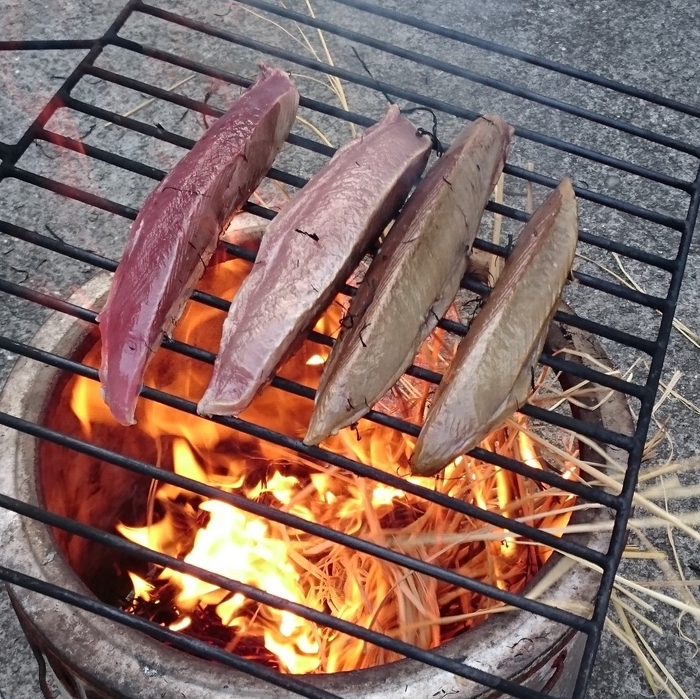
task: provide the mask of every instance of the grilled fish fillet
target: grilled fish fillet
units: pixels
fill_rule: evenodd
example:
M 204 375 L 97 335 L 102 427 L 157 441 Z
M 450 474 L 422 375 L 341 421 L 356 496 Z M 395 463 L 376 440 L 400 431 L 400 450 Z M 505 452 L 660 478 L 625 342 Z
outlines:
M 370 267 L 350 307 L 343 332 L 333 348 L 321 379 L 309 428 L 304 442 L 309 445 L 316 444 L 362 417 L 391 387 L 411 363 L 418 349 L 453 301 L 466 268 L 471 247 L 478 230 L 483 211 L 504 165 L 513 129 L 499 116 L 486 116 L 463 129 L 446 154 L 437 162 L 411 196 Z
M 237 414 L 246 408 L 284 360 L 296 349 L 305 332 L 310 330 L 359 262 L 368 245 L 395 215 L 414 183 L 426 165 L 431 145 L 430 138 L 418 134 L 415 127 L 392 105 L 383 119 L 337 151 L 334 156 L 282 210 L 269 226 L 262 240 L 254 267 L 235 297 L 224 325 L 222 339 L 212 378 L 197 410 L 202 414 Z
M 557 307 L 574 258 L 577 240 L 577 205 L 570 180 L 566 178 L 536 211 L 522 232 L 492 292 L 459 346 L 456 354 L 438 389 L 420 434 L 412 459 L 413 474 L 432 475 L 475 446 L 509 415 L 525 403 L 530 390 L 531 372 L 541 352 L 550 323 Z
M 299 96 L 287 73 L 261 64 L 259 78 L 208 131 L 147 198 L 134 223 L 121 261 L 114 277 L 106 305 L 98 317 L 102 343 L 100 375 L 103 397 L 115 418 L 124 425 L 133 424 L 137 400 L 149 360 L 162 341 L 163 334 L 170 332 L 179 318 L 190 293 L 201 276 L 216 247 L 219 236 L 227 220 L 242 207 L 268 171 L 294 123 Z

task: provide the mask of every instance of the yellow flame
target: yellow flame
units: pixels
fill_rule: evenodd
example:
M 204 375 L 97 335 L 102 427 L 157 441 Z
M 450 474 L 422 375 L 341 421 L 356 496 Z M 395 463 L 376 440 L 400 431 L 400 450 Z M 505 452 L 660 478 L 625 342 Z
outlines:
M 151 598 L 150 593 L 153 589 L 154 586 L 149 583 L 139 576 L 132 572 L 127 572 L 130 578 L 132 583 L 135 598 L 140 598 L 146 601 L 150 601 Z
M 169 628 L 174 631 L 182 631 L 189 627 L 192 623 L 192 619 L 188 616 L 184 616 L 176 621 L 169 625 Z
M 392 487 L 378 485 L 373 489 L 372 496 L 372 506 L 377 507 L 384 506 L 393 504 L 394 499 L 399 498 L 405 495 L 404 491 L 399 490 Z
M 275 496 L 275 498 L 284 504 L 289 505 L 293 497 L 296 490 L 298 490 L 299 482 L 297 478 L 289 476 L 286 477 L 276 471 L 268 481 L 265 490 Z
M 519 431 L 517 438 L 518 448 L 520 459 L 526 464 L 534 468 L 542 469 L 541 463 L 535 450 L 535 447 L 532 441 L 523 431 Z
M 305 599 L 304 593 L 298 584 L 298 575 L 288 556 L 288 551 L 283 541 L 272 538 L 266 521 L 238 510 L 225 503 L 211 500 L 201 503 L 200 509 L 211 514 L 208 524 L 197 532 L 192 551 L 183 559 L 188 563 L 247 584 L 252 584 L 269 593 L 294 602 L 303 603 Z M 269 610 L 280 632 L 277 637 L 270 637 L 276 651 L 266 642 L 266 646 L 275 653 L 290 672 L 311 672 L 319 666 L 318 645 L 307 622 L 288 612 Z M 243 595 L 237 594 L 228 601 L 221 603 L 227 593 L 216 586 L 191 576 L 172 571 L 168 576 L 181 590 L 176 600 L 179 608 L 191 611 L 204 600 L 209 604 L 218 605 L 216 611 L 230 621 L 235 613 L 245 602 Z M 304 656 L 315 652 L 315 667 L 309 667 L 309 659 Z M 278 652 L 283 646 L 286 650 L 282 655 Z

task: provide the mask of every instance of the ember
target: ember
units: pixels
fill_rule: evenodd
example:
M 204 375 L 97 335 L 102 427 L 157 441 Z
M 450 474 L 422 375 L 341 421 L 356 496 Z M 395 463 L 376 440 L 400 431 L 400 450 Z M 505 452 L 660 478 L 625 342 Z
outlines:
M 101 399 L 98 383 L 75 375 L 64 388 L 61 397 L 74 411 L 84 438 L 113 443 L 147 439 L 162 468 L 266 504 L 514 592 L 521 592 L 552 551 L 509 536 L 494 538 L 492 528 L 404 492 L 371 481 L 193 415 L 179 412 L 156 402 L 140 399 L 136 414 L 137 427 L 125 428 L 115 422 Z M 374 557 L 283 526 L 167 484 L 153 488 L 139 520 L 116 526 L 124 538 L 283 597 L 427 649 L 437 646 L 485 618 L 498 602 L 419 574 Z M 136 565 L 122 575 L 132 590 L 123 608 L 174 629 L 291 673 L 334 672 L 370 667 L 397 659 L 397 655 L 230 592 L 170 569 L 144 569 Z M 545 491 L 541 485 L 485 463 L 461 456 L 438 478 L 408 479 L 512 518 L 526 517 L 536 526 L 566 525 L 570 512 L 548 517 L 548 512 L 573 505 L 573 496 Z M 345 429 L 322 446 L 393 474 L 406 475 L 415 441 L 398 431 L 362 419 L 354 431 Z M 155 355 L 147 375 L 147 384 L 195 402 L 202 396 L 212 365 L 163 349 Z M 307 427 L 313 403 L 306 398 L 269 388 L 242 414 L 243 418 L 301 440 Z M 211 352 L 217 351 L 224 312 L 190 301 L 174 338 Z M 381 410 L 419 423 L 430 392 L 426 384 L 406 377 L 382 401 Z M 281 377 L 315 388 L 329 349 L 308 340 L 280 371 Z M 485 441 L 485 447 L 542 468 L 536 445 L 513 423 L 495 430 Z M 248 270 L 248 262 L 233 260 L 210 266 L 199 287 L 202 291 L 231 299 Z M 440 371 L 455 349 L 439 329 L 425 342 L 418 364 Z M 345 309 L 335 303 L 315 327 L 319 332 L 335 335 Z M 88 351 L 84 363 L 99 366 L 99 342 Z

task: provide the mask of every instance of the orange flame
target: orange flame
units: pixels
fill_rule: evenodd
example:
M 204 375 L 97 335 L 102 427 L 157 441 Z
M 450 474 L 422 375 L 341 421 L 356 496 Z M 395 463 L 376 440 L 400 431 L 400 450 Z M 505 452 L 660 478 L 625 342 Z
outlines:
M 76 376 L 67 386 L 69 405 L 79 419 L 84 435 L 98 441 L 105 435 L 115 443 L 139 432 L 152 439 L 162 468 L 289 512 L 311 522 L 317 522 L 513 591 L 523 588 L 533 565 L 540 566 L 550 552 L 519 544 L 512 536 L 498 542 L 474 542 L 460 546 L 445 544 L 445 534 L 472 533 L 479 523 L 399 490 L 363 478 L 194 415 L 141 399 L 136 413 L 138 427 L 122 428 L 112 419 L 101 400 L 98 383 Z M 134 542 L 292 601 L 427 648 L 444 642 L 474 622 L 470 616 L 478 607 L 495 603 L 369 556 L 257 517 L 217 500 L 206 500 L 168 484 L 159 486 L 141 527 L 118 526 L 119 533 Z M 291 673 L 332 672 L 367 667 L 397 659 L 396 655 L 291 615 L 167 568 L 148 581 L 130 572 L 135 596 L 147 602 L 165 585 L 176 591 L 173 628 L 187 631 L 197 610 L 208 609 L 232 632 L 232 649 L 241 638 L 255 639 L 273 655 L 280 668 Z M 512 473 L 460 456 L 439 479 L 413 478 L 408 480 L 515 518 L 529 513 L 524 504 L 513 510 L 511 501 L 523 496 Z M 355 430 L 343 430 L 323 445 L 337 453 L 393 474 L 406 472 L 415 441 L 397 431 L 363 420 Z M 161 349 L 155 356 L 146 377 L 146 384 L 195 402 L 202 396 L 211 374 L 211 365 Z M 303 438 L 311 413 L 312 401 L 268 387 L 240 417 L 294 438 Z M 215 353 L 225 314 L 191 300 L 175 332 L 176 339 Z M 329 350 L 308 340 L 278 372 L 285 378 L 315 388 Z M 199 286 L 202 291 L 232 299 L 250 265 L 238 259 L 211 266 Z M 408 416 L 424 405 L 427 393 L 422 383 L 407 378 L 383 399 L 382 409 Z M 533 443 L 521 432 L 500 428 L 484 444 L 508 456 L 518 451 L 529 464 L 541 468 Z M 422 359 L 436 369 L 443 368 L 452 352 L 436 333 L 429 340 Z M 315 328 L 331 336 L 337 331 L 344 308 L 334 303 Z M 83 360 L 94 367 L 99 362 L 99 342 Z M 441 615 L 458 621 L 441 623 Z

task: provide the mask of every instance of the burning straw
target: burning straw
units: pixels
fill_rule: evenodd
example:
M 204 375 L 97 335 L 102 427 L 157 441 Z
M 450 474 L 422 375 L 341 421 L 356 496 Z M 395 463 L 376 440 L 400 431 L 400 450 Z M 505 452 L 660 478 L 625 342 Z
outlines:
M 159 445 L 159 466 L 276 507 L 507 590 L 519 593 L 550 556 L 551 550 L 527 545 L 504 531 L 492 537 L 480 536 L 478 522 L 406 493 L 315 462 L 256 440 L 236 439 L 227 429 L 192 416 L 176 414 L 162 404 L 143 402 L 136 427 Z M 219 501 L 202 499 L 166 484 L 155 491 L 152 525 L 117 528 L 130 540 L 292 600 L 424 648 L 434 647 L 479 622 L 496 602 L 370 556 L 247 514 Z M 134 590 L 130 610 L 194 635 L 206 634 L 210 641 L 291 672 L 329 672 L 368 667 L 397 659 L 392 653 L 310 623 L 288 613 L 250 603 L 246 599 L 171 570 L 134 570 L 129 571 Z M 464 456 L 451 465 L 441 479 L 410 479 L 446 494 L 515 519 L 526 518 L 537 526 L 562 528 L 571 515 L 574 499 L 568 494 L 548 490 L 530 480 Z M 413 440 L 389 428 L 363 421 L 354 432 L 346 429 L 326 445 L 334 451 L 392 473 L 407 472 Z M 309 400 L 268 390 L 243 417 L 295 436 L 303 435 L 311 409 Z M 163 390 L 195 400 L 207 378 L 210 367 L 169 353 L 156 354 L 148 379 Z M 100 406 L 97 384 L 76 376 L 64 391 L 85 432 L 119 438 L 119 427 Z M 533 442 L 517 421 L 490 434 L 484 446 L 500 454 L 519 458 L 536 467 L 560 457 L 561 447 L 552 452 Z M 219 340 L 210 331 L 221 323 L 208 314 L 218 312 L 191 302 L 176 332 L 176 338 L 213 350 Z M 286 377 L 311 386 L 317 382 L 328 350 L 308 342 L 281 372 Z M 421 383 L 407 378 L 400 388 L 387 395 L 383 410 L 413 419 L 426 403 Z M 245 272 L 245 265 L 235 261 L 214 266 L 203 279 L 202 290 L 230 298 Z M 439 330 L 423 347 L 422 363 L 441 371 L 452 353 Z M 334 305 L 316 329 L 332 335 L 339 323 L 343 309 Z M 91 365 L 98 361 L 99 347 L 95 346 L 84 360 Z M 573 475 L 577 470 L 570 462 L 565 468 Z

